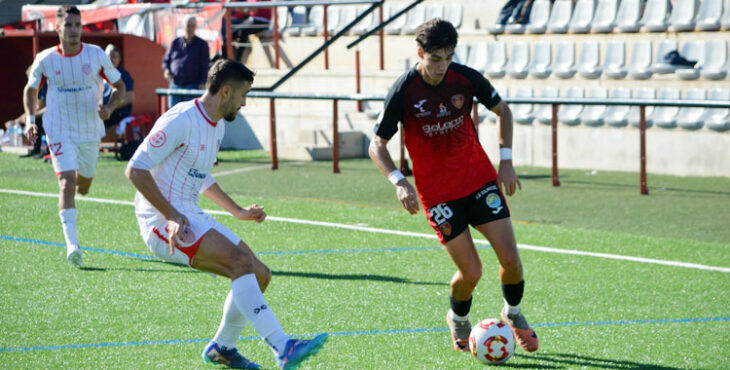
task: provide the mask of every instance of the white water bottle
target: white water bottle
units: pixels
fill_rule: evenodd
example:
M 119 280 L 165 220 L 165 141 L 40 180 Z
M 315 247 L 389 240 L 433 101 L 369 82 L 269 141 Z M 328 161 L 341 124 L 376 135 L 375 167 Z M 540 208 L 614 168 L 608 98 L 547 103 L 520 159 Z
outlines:
M 21 122 L 16 122 L 15 126 L 16 134 L 15 138 L 16 142 L 15 141 L 14 145 L 19 147 L 23 145 L 23 141 L 24 131 L 20 123 Z
M 19 125 L 17 122 L 13 122 L 10 127 L 9 129 L 10 135 L 10 142 L 11 146 L 19 146 L 18 142 L 19 140 L 18 133 L 18 129 Z

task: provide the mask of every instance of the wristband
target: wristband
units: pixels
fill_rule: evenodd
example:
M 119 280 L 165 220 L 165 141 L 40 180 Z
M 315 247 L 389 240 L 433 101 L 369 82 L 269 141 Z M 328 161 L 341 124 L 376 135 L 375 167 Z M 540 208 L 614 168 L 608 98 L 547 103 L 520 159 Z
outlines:
M 500 154 L 501 160 L 512 160 L 512 149 L 507 147 L 502 147 L 500 150 Z
M 402 172 L 396 169 L 397 170 L 392 171 L 388 176 L 388 180 L 394 185 L 396 185 L 400 180 L 405 179 L 405 177 Z

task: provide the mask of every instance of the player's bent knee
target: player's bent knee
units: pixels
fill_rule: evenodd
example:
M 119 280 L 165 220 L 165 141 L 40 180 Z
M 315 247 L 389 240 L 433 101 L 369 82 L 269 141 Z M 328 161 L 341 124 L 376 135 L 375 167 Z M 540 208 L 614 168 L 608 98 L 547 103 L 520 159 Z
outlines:
M 513 272 L 517 272 L 521 271 L 521 262 L 518 254 L 510 254 L 503 257 L 501 263 L 503 268 L 508 271 Z
M 474 269 L 462 274 L 465 282 L 472 286 L 476 286 L 480 279 L 481 279 L 482 273 L 481 269 Z
M 235 249 L 229 257 L 231 278 L 235 279 L 241 276 L 249 274 L 254 272 L 254 268 L 253 255 L 239 249 Z

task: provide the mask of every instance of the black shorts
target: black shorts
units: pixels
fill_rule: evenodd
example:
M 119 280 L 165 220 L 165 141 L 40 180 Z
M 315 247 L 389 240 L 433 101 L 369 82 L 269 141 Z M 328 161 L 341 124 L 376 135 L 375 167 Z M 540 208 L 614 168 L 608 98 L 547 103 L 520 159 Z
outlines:
M 473 193 L 463 198 L 439 204 L 426 210 L 428 220 L 438 236 L 441 243 L 445 244 L 465 231 L 469 225 L 476 226 L 496 220 L 510 217 L 510 213 L 505 199 L 496 182 L 490 182 Z

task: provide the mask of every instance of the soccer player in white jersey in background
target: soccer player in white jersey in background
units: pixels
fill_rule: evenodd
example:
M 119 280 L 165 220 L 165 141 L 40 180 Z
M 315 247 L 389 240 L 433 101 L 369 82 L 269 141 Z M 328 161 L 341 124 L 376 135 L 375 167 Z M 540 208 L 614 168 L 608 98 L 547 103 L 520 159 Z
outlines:
M 87 195 L 95 173 L 101 137 L 105 134 L 103 120 L 107 119 L 124 97 L 126 90 L 120 74 L 100 47 L 81 42 L 82 27 L 80 11 L 75 6 L 61 6 L 56 13 L 56 28 L 60 41 L 58 45 L 42 51 L 35 58 L 28 83 L 24 90 L 24 105 L 26 116 L 26 134 L 32 143 L 38 134 L 35 119 L 38 90 L 44 83 L 48 84 L 46 103 L 47 108 L 42 117 L 54 168 L 60 186 L 59 213 L 67 246 L 67 260 L 77 268 L 83 262 L 77 235 L 77 214 L 75 206 L 75 193 Z M 101 104 L 102 90 L 101 78 L 106 80 L 115 88 L 106 106 Z
M 293 340 L 286 335 L 274 314 L 267 305 L 262 293 L 270 282 L 272 273 L 240 238 L 201 209 L 198 204 L 200 192 L 239 220 L 265 221 L 266 213 L 258 204 L 242 208 L 221 189 L 211 174 L 225 129 L 223 118 L 232 122 L 240 108 L 244 106 L 254 78 L 254 73 L 238 61 L 220 60 L 209 69 L 206 83 L 207 89 L 203 96 L 195 100 L 179 103 L 159 118 L 147 137 L 136 151 L 127 168 L 126 175 L 136 189 L 135 208 L 141 234 L 148 248 L 159 258 L 226 277 L 232 280 L 231 289 L 225 301 L 222 320 L 215 336 L 202 353 L 204 361 L 236 368 L 259 368 L 258 364 L 243 357 L 236 349 L 236 341 L 247 322 L 264 338 L 275 354 L 278 365 L 282 368 L 293 368 L 320 349 L 328 337 L 326 333 L 309 340 Z

